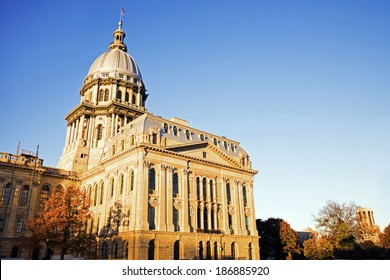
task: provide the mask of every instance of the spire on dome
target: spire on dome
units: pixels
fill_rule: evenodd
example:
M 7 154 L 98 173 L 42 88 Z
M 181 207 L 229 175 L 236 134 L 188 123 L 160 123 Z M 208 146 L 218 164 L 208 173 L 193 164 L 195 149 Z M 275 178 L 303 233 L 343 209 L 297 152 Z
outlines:
M 118 29 L 114 31 L 113 35 L 114 37 L 114 42 L 111 43 L 109 47 L 110 51 L 112 49 L 118 48 L 126 52 L 127 52 L 127 47 L 125 43 L 124 44 L 124 39 L 126 35 L 122 29 L 122 17 L 124 14 L 124 10 L 122 6 L 121 8 L 119 25 L 118 23 Z

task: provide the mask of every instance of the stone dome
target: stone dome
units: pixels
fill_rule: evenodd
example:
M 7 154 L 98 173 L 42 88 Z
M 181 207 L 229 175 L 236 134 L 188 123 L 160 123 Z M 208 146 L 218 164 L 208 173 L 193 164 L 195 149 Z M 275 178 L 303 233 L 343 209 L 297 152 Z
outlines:
M 92 64 L 84 80 L 84 83 L 97 78 L 116 78 L 132 82 L 138 85 L 138 82 L 142 82 L 142 77 L 139 69 L 135 61 L 127 52 L 127 47 L 123 42 L 125 34 L 121 28 L 121 21 L 118 29 L 113 32 L 114 40 L 110 45 L 109 50 L 99 56 Z

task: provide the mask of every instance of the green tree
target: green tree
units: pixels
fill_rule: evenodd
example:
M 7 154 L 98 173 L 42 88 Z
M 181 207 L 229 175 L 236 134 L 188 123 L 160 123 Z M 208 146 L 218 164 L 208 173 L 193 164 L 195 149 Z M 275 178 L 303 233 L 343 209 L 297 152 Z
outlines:
M 383 231 L 379 236 L 379 245 L 384 248 L 389 249 L 390 249 L 390 223 L 389 225 L 385 227 Z
M 313 237 L 303 242 L 304 250 L 303 248 L 304 255 L 307 259 L 318 260 L 332 259 L 333 257 L 333 250 L 334 248 L 332 244 L 325 238 L 318 238 Z
M 95 242 L 95 237 L 85 233 L 85 220 L 90 217 L 89 207 L 90 205 L 89 200 L 84 193 L 74 186 L 71 186 L 65 189 L 60 188 L 53 192 L 47 201 L 42 205 L 43 209 L 34 219 L 27 221 L 27 228 L 32 232 L 31 240 L 46 242 L 47 246 L 60 250 L 60 259 L 63 260 L 65 255 L 69 252 L 76 254 L 84 252 L 86 248 L 90 246 L 90 244 Z

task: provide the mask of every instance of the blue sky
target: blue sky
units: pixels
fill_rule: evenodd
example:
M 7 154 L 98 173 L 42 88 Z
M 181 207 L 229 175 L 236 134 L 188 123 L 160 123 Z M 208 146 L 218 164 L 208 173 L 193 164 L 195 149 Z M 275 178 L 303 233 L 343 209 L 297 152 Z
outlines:
M 168 118 L 175 116 L 189 120 L 194 127 L 239 141 L 251 156 L 253 168 L 260 171 L 255 178 L 256 218 L 278 217 L 285 219 L 296 230 L 313 227 L 312 216 L 330 200 L 341 202 L 354 202 L 365 207 L 373 208 L 376 221 L 382 230 L 390 221 L 390 2 L 377 0 L 272 0 L 219 1 L 215 0 L 155 0 L 133 1 L 124 0 L 124 29 L 129 52 L 139 64 L 149 96 L 146 106 L 150 112 Z M 40 144 L 40 155 L 47 166 L 55 166 L 62 151 L 66 129 L 64 117 L 79 101 L 79 90 L 92 62 L 107 49 L 118 23 L 121 0 L 33 1 L 4 1 L 0 14 L 0 59 L 1 63 L 0 88 L 1 100 L 0 121 L 1 132 L 0 151 L 15 152 L 19 140 L 22 148 L 33 151 Z

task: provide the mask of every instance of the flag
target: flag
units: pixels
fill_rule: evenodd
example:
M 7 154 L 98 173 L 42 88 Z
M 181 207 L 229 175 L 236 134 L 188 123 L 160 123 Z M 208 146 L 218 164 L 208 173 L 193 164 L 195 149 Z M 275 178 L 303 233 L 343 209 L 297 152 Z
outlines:
M 121 15 L 124 15 L 125 13 L 123 6 L 121 9 Z

